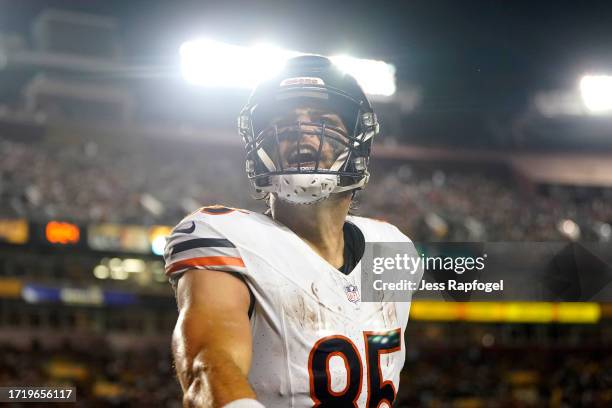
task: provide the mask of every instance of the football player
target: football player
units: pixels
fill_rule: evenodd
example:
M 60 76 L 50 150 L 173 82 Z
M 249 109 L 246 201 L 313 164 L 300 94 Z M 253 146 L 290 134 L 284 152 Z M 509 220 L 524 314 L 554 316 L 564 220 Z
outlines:
M 239 117 L 239 132 L 246 145 L 246 171 L 256 190 L 267 195 L 269 211 L 265 214 L 219 206 L 204 207 L 183 219 L 173 230 L 165 250 L 166 272 L 175 288 L 180 312 L 173 335 L 173 354 L 186 406 L 239 408 L 274 407 L 390 407 L 395 401 L 405 354 L 403 339 L 410 303 L 386 301 L 361 302 L 361 260 L 366 242 L 411 242 L 396 227 L 380 221 L 348 215 L 354 194 L 367 183 L 371 143 L 380 127 L 368 99 L 354 78 L 338 69 L 325 57 L 310 55 L 290 59 L 281 73 L 257 86 Z

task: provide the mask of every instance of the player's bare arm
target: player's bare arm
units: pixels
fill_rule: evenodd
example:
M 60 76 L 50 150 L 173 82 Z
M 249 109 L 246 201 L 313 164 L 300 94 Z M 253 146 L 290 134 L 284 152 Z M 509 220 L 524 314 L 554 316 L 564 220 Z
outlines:
M 255 398 L 255 394 L 247 380 L 247 376 L 251 362 L 252 340 L 248 312 L 250 300 L 248 289 L 244 282 L 238 278 L 225 272 L 196 270 L 189 270 L 178 280 L 177 299 L 179 315 L 173 335 L 173 351 L 177 373 L 184 393 L 183 403 L 184 407 L 221 407 L 235 400 L 247 398 Z

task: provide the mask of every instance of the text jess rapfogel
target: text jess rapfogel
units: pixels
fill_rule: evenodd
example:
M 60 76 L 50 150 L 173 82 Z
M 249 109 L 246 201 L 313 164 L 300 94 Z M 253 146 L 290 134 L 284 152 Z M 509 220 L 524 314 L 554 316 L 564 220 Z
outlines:
M 484 282 L 477 280 L 467 282 L 463 282 L 451 279 L 444 282 L 432 282 L 422 279 L 418 284 L 414 281 L 403 280 L 396 282 L 384 282 L 381 280 L 375 280 L 373 283 L 373 288 L 378 291 L 383 290 L 389 290 L 393 291 L 397 290 L 414 291 L 412 290 L 429 291 L 446 291 L 446 290 L 467 292 L 476 291 L 482 291 L 488 293 L 504 290 L 504 279 L 498 281 L 490 282 Z

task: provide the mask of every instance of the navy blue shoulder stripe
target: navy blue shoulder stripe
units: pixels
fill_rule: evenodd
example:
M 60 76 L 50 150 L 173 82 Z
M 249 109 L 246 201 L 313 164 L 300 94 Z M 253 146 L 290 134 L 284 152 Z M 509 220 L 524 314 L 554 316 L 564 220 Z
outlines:
M 199 238 L 186 241 L 184 241 L 176 244 L 172 247 L 171 254 L 175 254 L 192 249 L 200 248 L 205 247 L 224 247 L 235 248 L 235 245 L 227 239 L 219 238 Z

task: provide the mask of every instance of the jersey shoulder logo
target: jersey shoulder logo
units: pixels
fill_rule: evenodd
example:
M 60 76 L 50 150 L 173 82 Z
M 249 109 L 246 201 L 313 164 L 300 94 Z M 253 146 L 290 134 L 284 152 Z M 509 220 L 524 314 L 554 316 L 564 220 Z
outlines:
M 187 227 L 177 228 L 176 227 L 175 232 L 180 233 L 190 234 L 194 232 L 195 230 L 195 222 L 193 221 L 190 222 L 191 225 L 185 226 Z

